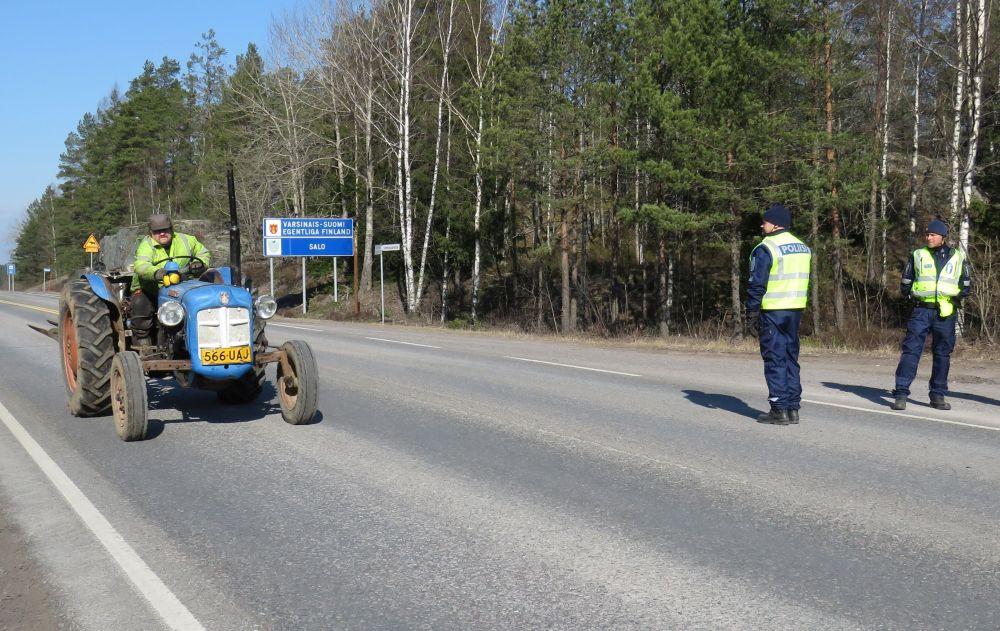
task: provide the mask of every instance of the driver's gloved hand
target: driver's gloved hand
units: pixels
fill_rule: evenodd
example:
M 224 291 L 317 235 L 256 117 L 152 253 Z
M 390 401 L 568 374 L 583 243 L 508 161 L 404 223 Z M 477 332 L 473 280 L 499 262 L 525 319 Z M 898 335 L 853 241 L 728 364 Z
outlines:
M 162 282 L 163 279 L 167 272 L 162 268 L 155 270 L 154 277 L 157 282 Z
M 199 276 L 204 273 L 205 269 L 205 264 L 201 261 L 197 259 L 193 259 L 189 265 L 189 271 L 191 275 L 195 276 Z

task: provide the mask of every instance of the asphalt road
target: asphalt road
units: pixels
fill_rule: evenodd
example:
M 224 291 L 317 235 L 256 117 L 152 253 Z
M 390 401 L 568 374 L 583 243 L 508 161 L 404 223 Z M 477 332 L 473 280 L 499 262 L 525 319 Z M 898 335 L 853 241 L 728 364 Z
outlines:
M 55 343 L 24 326 L 45 321 L 57 304 L 51 296 L 0 293 L 0 417 L 15 419 L 190 618 L 165 616 L 115 553 L 81 517 L 5 424 L 0 422 L 0 510 L 21 528 L 27 554 L 47 579 L 57 620 L 68 629 L 206 628 L 210 629 L 739 628 L 997 629 L 1000 619 L 1000 367 L 954 361 L 952 412 L 939 412 L 915 401 L 903 415 L 887 408 L 894 360 L 811 356 L 803 360 L 805 395 L 801 426 L 758 425 L 752 418 L 766 406 L 760 359 L 752 355 L 643 350 L 409 328 L 282 320 L 268 325 L 272 343 L 299 337 L 311 343 L 323 374 L 319 422 L 297 427 L 282 423 L 271 387 L 254 406 L 221 407 L 212 393 L 176 389 L 170 382 L 150 382 L 151 440 L 127 444 L 116 439 L 111 418 L 75 419 L 67 413 Z M 924 365 L 915 392 L 927 381 Z

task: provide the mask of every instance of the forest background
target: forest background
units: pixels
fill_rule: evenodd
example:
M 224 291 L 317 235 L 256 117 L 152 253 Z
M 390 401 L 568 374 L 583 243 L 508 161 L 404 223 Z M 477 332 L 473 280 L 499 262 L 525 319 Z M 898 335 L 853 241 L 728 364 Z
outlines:
M 760 212 L 773 200 L 785 203 L 795 216 L 792 230 L 814 249 L 814 272 L 804 334 L 827 343 L 881 344 L 910 310 L 898 293 L 899 270 L 929 219 L 939 215 L 951 224 L 951 242 L 968 253 L 975 288 L 962 313 L 965 339 L 992 346 L 1000 340 L 1000 69 L 996 52 L 996 8 L 990 0 L 872 0 L 856 2 L 787 0 L 347 0 L 306 4 L 274 21 L 268 60 L 251 43 L 229 68 L 212 31 L 207 31 L 185 64 L 169 58 L 147 63 L 125 92 L 114 90 L 67 138 L 56 184 L 29 205 L 18 231 L 14 257 L 20 280 L 41 279 L 43 267 L 62 275 L 84 266 L 83 239 L 144 222 L 149 213 L 223 221 L 228 213 L 225 169 L 234 165 L 245 258 L 259 257 L 263 216 L 337 216 L 357 219 L 361 293 L 372 294 L 374 243 L 400 242 L 402 254 L 385 259 L 408 319 L 599 335 L 685 335 L 736 338 L 743 336 L 743 299 L 749 251 L 759 240 Z M 309 276 L 327 279 L 331 261 L 310 259 Z

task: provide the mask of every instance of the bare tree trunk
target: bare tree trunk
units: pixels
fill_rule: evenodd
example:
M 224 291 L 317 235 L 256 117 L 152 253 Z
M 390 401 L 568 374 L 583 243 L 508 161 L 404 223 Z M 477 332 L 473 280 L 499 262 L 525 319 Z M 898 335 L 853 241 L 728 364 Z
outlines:
M 894 15 L 894 9 L 890 6 L 888 13 L 888 22 L 886 26 L 886 32 L 884 54 L 886 68 L 883 89 L 884 96 L 883 101 L 882 124 L 880 133 L 881 141 L 881 153 L 879 170 L 880 192 L 879 206 L 880 214 L 881 250 L 879 283 L 881 288 L 885 289 L 887 281 L 887 228 L 888 224 L 887 215 L 887 165 L 889 150 L 889 102 L 891 71 L 891 55 L 892 27 Z
M 415 308 L 419 308 L 423 293 L 425 269 L 430 238 L 432 229 L 440 167 L 440 149 L 443 130 L 443 116 L 448 85 L 449 57 L 454 19 L 454 0 L 450 0 L 448 7 L 447 25 L 442 43 L 442 67 L 438 100 L 434 157 L 434 163 L 432 177 L 430 199 L 428 206 L 426 224 L 416 289 Z
M 668 274 L 666 256 L 666 236 L 664 231 L 660 228 L 658 238 L 657 257 L 658 279 L 657 293 L 658 311 L 658 321 L 659 335 L 666 338 L 669 334 L 669 309 L 667 304 L 668 300 L 667 279 Z
M 845 314 L 843 283 L 843 261 L 841 237 L 841 218 L 837 203 L 838 193 L 836 174 L 837 170 L 836 152 L 833 143 L 834 117 L 833 112 L 832 67 L 832 46 L 829 19 L 829 5 L 824 5 L 823 17 L 824 35 L 824 97 L 826 117 L 827 157 L 831 203 L 831 228 L 832 232 L 834 303 L 835 325 L 838 331 L 844 332 Z
M 960 151 L 961 147 L 962 115 L 965 98 L 965 85 L 967 70 L 967 58 L 965 30 L 965 0 L 956 0 L 956 7 L 954 20 L 958 53 L 957 72 L 953 108 L 953 127 L 950 147 L 951 167 L 951 220 L 953 225 L 957 224 L 960 216 L 962 172 Z
M 661 334 L 665 336 L 669 334 L 672 327 L 672 314 L 674 299 L 675 273 L 675 259 L 673 250 L 669 250 L 667 257 L 667 291 L 665 307 L 665 312 L 666 332 L 661 330 Z
M 565 206 L 560 213 L 560 240 L 561 256 L 560 260 L 561 276 L 562 285 L 561 290 L 561 311 L 563 331 L 572 331 L 572 325 L 570 303 L 570 276 L 569 253 L 569 223 Z
M 480 232 L 483 191 L 482 158 L 482 135 L 484 126 L 483 99 L 480 92 L 477 132 L 474 138 L 474 174 L 475 184 L 474 215 L 473 227 L 474 231 L 474 251 L 471 308 L 471 316 L 474 323 L 477 318 L 477 311 L 481 278 L 481 236 Z
M 446 218 L 445 240 L 448 245 L 443 254 L 442 261 L 441 294 L 441 322 L 445 323 L 448 312 L 448 283 L 450 256 L 449 258 L 451 226 L 451 215 L 448 211 Z M 447 120 L 447 136 L 445 154 L 445 175 L 444 179 L 446 199 L 451 199 L 451 188 L 450 165 L 452 130 L 451 108 L 449 104 Z
M 730 290 L 731 308 L 733 315 L 733 337 L 742 337 L 743 330 L 742 315 L 742 307 L 740 297 L 740 249 L 741 245 L 740 220 L 737 208 L 733 205 L 730 209 L 729 241 L 730 257 Z M 729 149 L 727 153 L 727 171 L 732 172 L 735 160 L 733 150 Z
M 973 182 L 976 168 L 979 134 L 982 110 L 982 95 L 983 77 L 986 53 L 987 24 L 989 9 L 987 0 L 972 0 L 967 31 L 975 35 L 974 41 L 967 35 L 970 44 L 966 47 L 970 63 L 969 68 L 970 75 L 969 116 L 969 134 L 963 184 L 963 202 L 959 233 L 959 244 L 963 252 L 968 253 L 970 225 L 969 209 L 972 200 Z
M 884 56 L 887 46 L 889 27 L 888 13 L 890 0 L 879 0 L 878 20 L 878 45 L 876 69 L 877 77 L 874 88 L 875 95 L 874 104 L 873 145 L 878 148 L 882 146 L 883 116 L 884 104 L 888 101 L 884 88 L 887 82 L 888 68 L 888 59 Z M 880 187 L 880 165 L 876 161 L 871 170 L 870 197 L 866 223 L 866 277 L 869 282 L 875 282 L 878 277 L 875 260 L 876 237 L 878 224 L 878 191 Z
M 58 274 L 58 257 L 56 245 L 57 243 L 57 237 L 54 204 L 54 197 L 55 193 L 50 189 L 48 197 L 49 205 L 49 213 L 50 233 L 51 237 L 50 244 L 52 249 L 51 253 L 52 259 L 52 271 L 53 275 Z
M 908 250 L 915 249 L 916 239 L 916 211 L 918 195 L 918 172 L 920 141 L 921 109 L 921 93 L 923 66 L 925 57 L 923 46 L 918 43 L 916 50 L 916 59 L 914 71 L 913 104 L 913 131 L 910 182 L 910 189 L 908 233 Z M 917 25 L 917 37 L 922 40 L 924 36 L 924 26 L 928 0 L 922 0 Z

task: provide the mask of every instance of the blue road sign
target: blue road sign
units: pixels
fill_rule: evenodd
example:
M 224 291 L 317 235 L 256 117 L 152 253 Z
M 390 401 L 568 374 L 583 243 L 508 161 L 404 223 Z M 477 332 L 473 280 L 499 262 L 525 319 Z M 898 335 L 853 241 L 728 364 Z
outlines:
M 352 256 L 354 252 L 354 228 L 352 219 L 332 218 L 264 218 L 263 223 L 264 254 L 269 257 L 290 256 Z
M 15 264 L 11 263 L 7 265 L 7 274 L 11 276 L 15 275 L 16 271 L 16 267 Z

